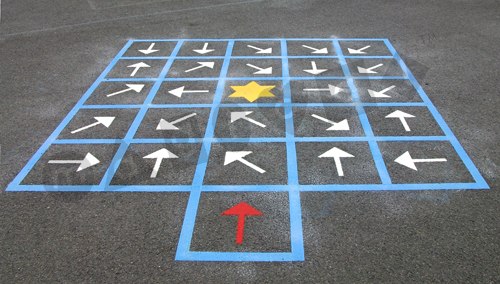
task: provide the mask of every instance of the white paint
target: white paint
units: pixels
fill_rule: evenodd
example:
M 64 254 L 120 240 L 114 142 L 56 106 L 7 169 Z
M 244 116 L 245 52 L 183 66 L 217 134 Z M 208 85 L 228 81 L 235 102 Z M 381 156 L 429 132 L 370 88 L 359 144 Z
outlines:
M 309 92 L 322 92 L 326 91 L 330 92 L 331 95 L 334 96 L 345 90 L 345 89 L 329 84 L 328 83 L 328 88 L 309 88 L 303 89 L 304 91 Z
M 188 73 L 199 69 L 204 67 L 212 69 L 214 68 L 215 62 L 196 62 L 200 65 L 193 68 L 186 70 L 185 73 Z
M 338 176 L 344 176 L 344 172 L 342 167 L 341 158 L 345 158 L 354 157 L 353 155 L 342 150 L 336 147 L 333 147 L 333 148 L 324 153 L 317 157 L 322 158 L 334 158 L 334 160 Z
M 304 47 L 308 49 L 312 50 L 311 54 L 326 54 L 328 53 L 328 49 L 327 48 L 317 49 L 313 47 L 306 45 L 301 45 Z
M 208 49 L 208 43 L 204 43 L 204 45 L 202 49 L 194 49 L 193 51 L 198 53 L 201 54 L 206 54 L 214 51 L 214 49 Z
M 181 87 L 175 89 L 169 90 L 171 91 L 167 92 L 179 98 L 181 98 L 184 93 L 207 93 L 210 91 L 208 90 L 185 90 L 185 86 L 181 86 Z
M 346 131 L 350 130 L 350 129 L 347 118 L 339 122 L 335 122 L 320 116 L 315 114 L 312 114 L 311 116 L 317 119 L 330 124 L 333 125 L 325 130 L 330 131 Z
M 264 128 L 267 126 L 247 116 L 254 112 L 252 111 L 244 111 L 242 112 L 231 112 L 231 123 L 232 123 L 238 120 L 243 119 L 260 127 Z
M 100 163 L 100 161 L 94 156 L 90 153 L 87 153 L 83 160 L 49 160 L 48 163 L 51 164 L 79 164 L 79 168 L 75 171 L 78 172 L 85 169 Z
M 265 170 L 250 162 L 244 159 L 244 157 L 248 155 L 254 153 L 251 151 L 227 151 L 225 155 L 224 166 L 225 166 L 235 161 L 238 161 L 258 172 L 262 174 L 266 172 Z
M 80 128 L 75 130 L 71 131 L 71 134 L 74 134 L 82 131 L 96 126 L 101 124 L 107 128 L 111 125 L 115 118 L 116 117 L 95 117 L 93 118 L 97 121 L 93 123 Z
M 272 48 L 263 49 L 252 45 L 247 45 L 247 47 L 257 50 L 255 53 L 258 54 L 271 54 L 272 52 Z
M 365 54 L 367 53 L 363 51 L 371 47 L 372 46 L 368 45 L 359 49 L 356 49 L 348 48 L 348 52 L 351 54 Z
M 384 117 L 387 118 L 398 118 L 401 122 L 406 132 L 410 132 L 411 130 L 406 120 L 406 118 L 414 118 L 415 116 L 404 112 L 399 110 L 397 110 L 393 112 L 386 116 Z
M 373 90 L 369 89 L 368 90 L 369 95 L 374 98 L 388 98 L 392 97 L 384 93 L 396 87 L 397 86 L 393 85 L 391 86 L 386 88 L 378 92 Z
M 151 67 L 151 66 L 143 62 L 138 62 L 140 63 L 137 63 L 127 66 L 129 68 L 134 68 L 134 69 L 130 75 L 132 77 L 134 77 L 141 67 L 142 68 L 147 68 Z
M 164 148 L 161 149 L 143 157 L 145 159 L 156 159 L 152 172 L 150 176 L 152 178 L 156 178 L 162 162 L 164 158 L 165 159 L 179 158 L 179 157 L 171 152 Z
M 156 130 L 179 130 L 179 128 L 174 125 L 197 115 L 197 113 L 192 113 L 171 122 L 169 122 L 163 119 L 162 118 L 156 128 Z
M 413 159 L 408 151 L 402 154 L 402 155 L 395 159 L 395 162 L 414 170 L 417 171 L 417 167 L 416 167 L 415 163 L 423 163 L 428 162 L 426 163 L 439 162 L 445 162 L 448 160 L 445 158 L 440 158 L 420 159 Z
M 155 45 L 155 43 L 151 43 L 149 47 L 147 49 L 137 50 L 140 52 L 147 55 L 155 52 L 160 51 L 156 49 L 153 49 Z
M 358 72 L 364 74 L 375 74 L 378 72 L 373 70 L 382 66 L 384 65 L 382 63 L 368 68 L 365 68 L 357 66 Z
M 137 93 L 141 92 L 142 90 L 145 85 L 143 84 L 126 84 L 127 88 L 110 94 L 106 95 L 106 97 L 112 97 L 116 95 L 128 92 L 133 90 L 134 91 Z
M 264 68 L 259 67 L 251 64 L 246 64 L 246 66 L 259 70 L 255 72 L 252 74 L 264 75 L 268 75 L 272 74 L 272 67 Z
M 311 69 L 306 69 L 302 71 L 304 71 L 311 74 L 316 75 L 320 74 L 328 70 L 329 69 L 318 69 L 315 61 L 311 61 Z

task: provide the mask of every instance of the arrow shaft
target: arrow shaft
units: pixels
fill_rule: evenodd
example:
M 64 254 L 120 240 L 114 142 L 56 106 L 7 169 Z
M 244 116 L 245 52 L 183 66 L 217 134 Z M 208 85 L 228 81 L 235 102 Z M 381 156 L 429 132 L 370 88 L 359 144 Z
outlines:
M 250 64 L 245 64 L 248 66 L 252 68 L 256 69 L 260 71 L 262 71 L 266 68 L 261 68 L 257 66 Z
M 204 45 L 202 49 L 203 50 L 207 50 L 208 46 L 208 43 L 204 43 Z
M 141 67 L 140 66 L 136 66 L 132 72 L 130 76 L 133 76 L 131 77 L 135 76 L 138 71 Z
M 254 164 L 242 158 L 238 160 L 247 166 L 262 174 L 263 173 L 267 172 L 266 171 Z
M 81 164 L 82 162 L 82 160 L 49 160 L 48 163 L 53 164 Z
M 308 88 L 304 89 L 304 91 L 330 91 L 330 89 L 326 88 Z
M 319 120 L 332 124 L 332 125 L 336 124 L 336 123 L 332 121 L 317 115 L 313 114 L 311 116 Z
M 245 222 L 246 218 L 245 215 L 238 215 L 237 229 L 236 232 L 236 242 L 237 244 L 241 244 L 243 243 L 244 235 Z
M 393 85 L 391 86 L 386 88 L 378 92 L 379 93 L 383 94 L 388 91 L 396 87 L 397 86 Z
M 185 90 L 181 93 L 207 93 L 210 91 L 208 90 Z
M 246 45 L 251 48 L 259 51 L 262 51 L 265 50 L 251 45 Z
M 151 43 L 147 50 L 150 51 L 154 48 L 155 44 L 156 43 Z
M 106 95 L 107 97 L 111 97 L 116 95 L 124 93 L 129 91 L 133 89 L 132 88 L 129 88 L 122 90 Z
M 306 45 L 301 45 L 304 47 L 314 51 L 317 51 L 320 50 Z
M 205 67 L 204 65 L 200 65 L 198 66 L 197 66 L 188 70 L 185 71 L 185 73 L 188 73 L 204 67 Z
M 93 123 L 88 125 L 75 130 L 71 131 L 71 134 L 74 134 L 90 128 L 96 126 L 100 124 L 100 122 L 95 122 Z
M 152 178 L 156 178 L 160 168 L 163 158 L 157 158 L 155 162 L 155 164 L 153 168 L 152 172 L 150 176 Z
M 372 71 L 372 70 L 377 68 L 383 66 L 382 62 L 381 64 L 376 65 L 369 68 L 366 68 L 366 70 Z
M 315 61 L 311 61 L 312 69 L 312 70 L 317 71 L 317 66 Z
M 192 113 L 192 114 L 187 115 L 176 120 L 171 122 L 171 124 L 175 124 L 181 122 L 190 118 L 197 115 L 196 113 Z
M 334 156 L 334 160 L 336 168 L 338 175 L 339 176 L 344 176 L 344 174 L 341 161 L 340 157 L 336 156 L 335 158 Z
M 360 52 L 365 50 L 371 47 L 372 46 L 368 45 L 364 47 L 357 50 L 358 51 Z
M 406 132 L 410 132 L 411 130 L 405 118 L 403 117 L 401 117 L 399 118 Z
M 263 128 L 264 128 L 267 126 L 251 118 L 247 117 L 243 117 L 243 119 L 247 120 L 247 121 L 252 123 Z
M 445 158 L 432 158 L 428 159 L 413 159 L 414 164 L 415 163 L 432 162 L 447 162 L 447 159 Z

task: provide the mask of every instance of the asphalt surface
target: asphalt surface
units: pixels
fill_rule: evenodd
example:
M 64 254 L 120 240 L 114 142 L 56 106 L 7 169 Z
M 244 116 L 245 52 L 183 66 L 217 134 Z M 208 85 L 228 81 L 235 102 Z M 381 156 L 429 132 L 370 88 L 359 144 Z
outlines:
M 500 281 L 500 219 L 498 118 L 500 2 L 496 1 L 191 1 L 38 1 L 2 1 L 0 29 L 0 225 L 0 279 L 6 283 L 68 282 L 152 283 L 157 282 L 328 282 L 351 283 L 382 282 L 461 282 L 492 283 Z M 490 190 L 362 192 L 301 192 L 305 258 L 304 262 L 183 262 L 174 260 L 189 193 L 76 193 L 4 192 L 7 186 L 129 39 L 222 38 L 389 38 L 490 186 Z M 194 230 L 192 248 L 198 250 L 234 250 L 289 251 L 289 228 L 286 193 L 268 192 L 264 193 L 202 193 L 199 214 Z M 240 200 L 260 204 L 270 222 L 253 225 L 245 237 L 257 240 L 243 248 L 222 240 L 233 237 L 234 224 L 229 217 L 215 217 L 209 212 L 219 212 Z M 42 168 L 27 176 L 35 183 L 60 184 L 69 179 L 64 171 L 54 175 Z M 439 167 L 427 174 L 432 178 L 441 173 L 441 180 L 471 179 L 458 165 L 449 174 Z M 143 168 L 135 162 L 151 150 L 140 144 L 125 159 L 133 167 Z M 283 164 L 280 145 L 269 144 L 270 150 L 277 165 Z M 111 183 L 128 185 L 130 178 L 124 167 Z M 298 177 L 306 183 L 329 182 L 307 174 Z M 429 134 L 437 131 L 430 120 L 418 130 Z M 167 176 L 163 182 L 188 183 L 183 176 Z M 113 144 L 94 148 L 103 155 L 111 155 Z M 103 169 L 96 169 L 79 181 L 89 183 Z M 208 169 L 208 180 L 218 183 L 220 173 Z M 412 177 L 394 172 L 398 182 L 413 182 Z M 178 151 L 188 153 L 199 150 L 179 143 Z M 281 183 L 284 178 L 277 173 L 268 183 Z M 229 126 L 220 125 L 217 134 L 226 135 Z M 366 145 L 352 145 L 354 151 L 367 151 Z M 432 145 L 433 149 L 446 152 L 448 145 Z M 379 129 L 382 133 L 392 133 L 393 129 L 382 125 Z M 241 180 L 252 184 L 256 178 L 244 175 Z M 390 151 L 398 146 L 381 144 L 394 159 Z M 64 149 L 68 158 L 79 149 Z M 370 180 L 373 176 L 360 173 L 358 178 Z M 189 173 L 194 170 L 186 162 L 184 170 Z M 383 114 L 366 111 L 376 119 Z M 118 124 L 115 134 L 127 128 Z M 152 135 L 148 129 L 140 129 L 144 135 Z M 192 131 L 202 133 L 203 129 L 193 127 Z M 272 121 L 275 113 L 265 116 Z M 303 147 L 305 157 L 310 147 Z M 214 153 L 222 155 L 216 146 Z

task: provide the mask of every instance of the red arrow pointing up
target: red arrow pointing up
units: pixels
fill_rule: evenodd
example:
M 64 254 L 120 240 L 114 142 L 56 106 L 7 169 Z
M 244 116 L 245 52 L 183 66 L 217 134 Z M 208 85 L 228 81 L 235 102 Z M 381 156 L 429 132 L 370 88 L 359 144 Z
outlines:
M 245 223 L 246 216 L 260 216 L 264 214 L 255 208 L 244 202 L 240 202 L 240 203 L 228 209 L 221 214 L 224 216 L 238 216 L 238 219 L 236 235 L 236 244 L 242 244 L 243 242 L 244 231 Z

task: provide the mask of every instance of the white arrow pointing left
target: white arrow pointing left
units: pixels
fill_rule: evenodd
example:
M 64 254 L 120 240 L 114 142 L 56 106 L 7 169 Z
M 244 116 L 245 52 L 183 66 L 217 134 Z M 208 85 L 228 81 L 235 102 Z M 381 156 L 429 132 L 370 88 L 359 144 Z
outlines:
M 328 83 L 328 88 L 307 88 L 303 89 L 304 91 L 311 92 L 322 92 L 326 91 L 330 92 L 331 95 L 334 96 L 343 91 L 345 91 L 345 89 L 329 84 Z
M 406 118 L 414 118 L 415 116 L 404 112 L 399 110 L 397 110 L 393 112 L 386 116 L 384 117 L 387 118 L 398 118 L 401 122 L 406 132 L 412 131 L 411 130 L 406 120 Z
M 215 62 L 196 62 L 200 65 L 193 68 L 189 69 L 183 72 L 188 73 L 194 71 L 198 69 L 206 67 L 207 68 L 213 69 L 215 64 Z
M 155 52 L 160 51 L 156 49 L 153 49 L 155 45 L 155 43 L 151 43 L 149 47 L 147 49 L 137 50 L 140 52 L 147 55 Z
M 192 50 L 200 54 L 206 54 L 211 52 L 215 50 L 213 49 L 208 49 L 208 43 L 204 43 L 204 45 L 202 49 L 196 49 Z
M 156 130 L 178 130 L 180 129 L 176 126 L 174 125 L 176 124 L 197 115 L 197 113 L 192 113 L 171 122 L 169 122 L 163 119 L 162 118 L 156 128 Z
M 367 68 L 365 68 L 357 66 L 358 72 L 364 74 L 375 74 L 378 72 L 373 70 L 382 66 L 384 65 L 382 63 L 377 65 Z
M 359 49 L 356 49 L 348 48 L 348 52 L 351 54 L 365 54 L 367 53 L 363 51 L 371 47 L 372 46 L 368 45 Z
M 105 126 L 107 129 L 111 125 L 115 118 L 116 117 L 95 117 L 93 118 L 97 121 L 93 123 L 75 130 L 71 131 L 71 134 L 74 134 L 79 132 L 101 124 Z
M 306 69 L 302 71 L 304 71 L 311 74 L 316 75 L 320 74 L 328 70 L 329 69 L 318 69 L 315 61 L 311 61 L 311 69 Z
M 48 163 L 51 164 L 80 164 L 76 172 L 78 172 L 85 169 L 100 163 L 100 161 L 94 156 L 90 153 L 87 153 L 83 160 L 49 160 Z
M 349 126 L 347 118 L 339 122 L 335 122 L 320 116 L 315 114 L 312 114 L 311 116 L 317 119 L 330 124 L 333 125 L 325 130 L 330 131 L 347 131 L 350 129 Z
M 179 157 L 168 150 L 164 148 L 161 149 L 143 157 L 145 159 L 156 159 L 152 172 L 150 176 L 152 178 L 156 178 L 162 162 L 163 160 L 164 159 L 179 158 Z
M 417 167 L 416 167 L 415 163 L 434 162 L 445 162 L 448 160 L 445 158 L 441 158 L 421 159 L 413 159 L 408 151 L 402 154 L 402 155 L 395 159 L 395 162 L 414 170 L 417 171 Z
M 143 84 L 124 84 L 128 87 L 127 88 L 110 94 L 106 95 L 106 97 L 110 97 L 127 92 L 132 90 L 136 92 L 137 93 L 141 92 L 141 91 L 145 85 Z
M 334 158 L 334 160 L 337 171 L 338 176 L 344 176 L 344 172 L 342 167 L 341 158 L 345 158 L 354 157 L 353 155 L 342 150 L 336 147 L 333 147 L 333 148 L 324 153 L 317 157 L 322 158 Z
M 264 68 L 259 67 L 248 63 L 248 64 L 245 65 L 252 68 L 259 70 L 257 72 L 256 70 L 253 74 L 263 75 L 267 75 L 272 74 L 272 67 Z
M 258 172 L 262 174 L 266 172 L 265 170 L 250 162 L 244 159 L 244 157 L 248 155 L 254 153 L 251 151 L 227 151 L 225 155 L 224 166 L 225 166 L 235 161 L 238 161 Z
M 143 62 L 140 62 L 127 66 L 129 68 L 134 68 L 134 69 L 130 75 L 132 77 L 134 77 L 141 67 L 142 68 L 147 68 L 151 67 L 151 66 Z
M 230 117 L 231 115 L 231 123 L 232 123 L 238 120 L 243 119 L 260 127 L 264 128 L 267 126 L 247 116 L 253 113 L 253 111 L 245 111 L 241 112 L 231 112 Z
M 391 85 L 391 86 L 384 89 L 378 92 L 370 89 L 367 89 L 370 96 L 370 97 L 377 98 L 388 98 L 392 97 L 384 93 L 387 92 L 396 87 L 395 85 Z
M 184 93 L 207 93 L 210 91 L 208 90 L 185 90 L 185 86 L 181 86 L 181 87 L 176 88 L 169 91 L 167 92 L 179 98 L 181 98 Z

